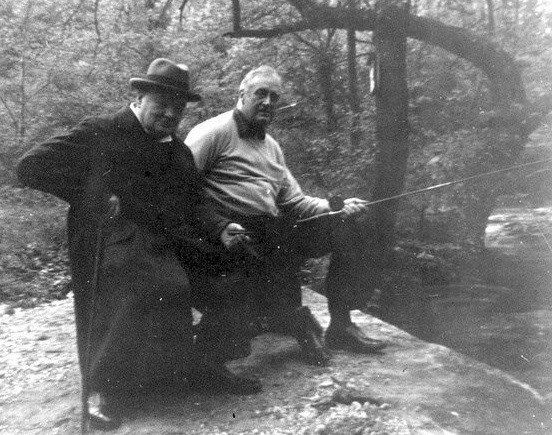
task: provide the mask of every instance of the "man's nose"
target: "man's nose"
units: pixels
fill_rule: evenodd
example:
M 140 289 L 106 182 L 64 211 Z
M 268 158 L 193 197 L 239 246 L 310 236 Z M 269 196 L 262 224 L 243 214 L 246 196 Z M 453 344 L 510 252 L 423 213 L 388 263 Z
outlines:
M 269 94 L 262 99 L 262 103 L 266 105 L 271 105 L 275 103 L 275 98 Z
M 175 118 L 179 116 L 179 110 L 172 106 L 167 106 L 165 109 L 164 115 L 167 117 L 171 118 Z

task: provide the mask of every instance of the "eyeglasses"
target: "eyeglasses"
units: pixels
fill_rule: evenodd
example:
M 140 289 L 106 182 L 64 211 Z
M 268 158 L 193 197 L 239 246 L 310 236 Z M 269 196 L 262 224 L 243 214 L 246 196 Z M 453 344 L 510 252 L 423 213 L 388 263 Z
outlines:
M 268 90 L 270 89 L 264 88 L 258 88 L 254 93 L 254 94 L 258 99 L 263 100 L 269 97 L 271 103 L 276 103 L 280 100 L 280 96 L 278 93 Z

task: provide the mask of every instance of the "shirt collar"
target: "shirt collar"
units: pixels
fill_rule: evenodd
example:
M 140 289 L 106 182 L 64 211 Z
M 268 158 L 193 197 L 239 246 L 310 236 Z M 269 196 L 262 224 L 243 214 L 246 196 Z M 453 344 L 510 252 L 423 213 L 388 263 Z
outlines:
M 139 122 L 139 110 L 137 106 L 136 102 L 134 102 L 130 104 L 130 108 L 136 117 Z M 162 143 L 167 143 L 173 141 L 172 136 L 168 135 L 170 136 L 167 136 L 158 140 L 157 141 L 157 142 Z
M 245 117 L 238 109 L 234 109 L 233 113 L 233 117 L 237 125 L 238 134 L 240 138 L 245 139 L 251 139 L 264 140 L 266 135 L 264 126 L 256 124 L 250 123 Z

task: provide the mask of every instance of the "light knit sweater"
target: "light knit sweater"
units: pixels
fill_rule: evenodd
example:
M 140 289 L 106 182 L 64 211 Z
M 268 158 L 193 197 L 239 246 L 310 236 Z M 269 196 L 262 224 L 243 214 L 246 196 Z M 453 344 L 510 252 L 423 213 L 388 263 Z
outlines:
M 263 139 L 251 137 L 240 137 L 237 124 L 231 110 L 194 126 L 184 141 L 191 150 L 200 173 L 204 175 L 206 183 L 206 193 L 220 213 L 249 217 L 264 216 L 277 217 L 287 213 L 297 219 L 311 216 L 328 211 L 329 207 L 327 200 L 304 195 L 299 185 L 287 167 L 283 153 L 278 143 L 267 133 Z

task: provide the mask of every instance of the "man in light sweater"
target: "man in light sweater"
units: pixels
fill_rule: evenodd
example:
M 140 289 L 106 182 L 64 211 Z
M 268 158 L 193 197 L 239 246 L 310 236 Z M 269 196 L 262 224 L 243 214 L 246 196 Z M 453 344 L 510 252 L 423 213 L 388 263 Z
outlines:
M 242 276 L 255 277 L 257 289 L 252 290 L 258 299 L 259 293 L 263 294 L 266 312 L 285 313 L 285 306 L 301 309 L 301 291 L 297 274 L 302 263 L 309 257 L 318 257 L 332 251 L 327 232 L 328 221 L 320 218 L 321 228 L 316 228 L 317 224 L 302 228 L 294 226 L 295 221 L 329 212 L 330 208 L 327 200 L 305 195 L 287 167 L 283 153 L 277 141 L 265 132 L 273 119 L 275 106 L 281 94 L 282 80 L 276 70 L 267 66 L 262 66 L 249 72 L 241 82 L 238 102 L 236 108 L 201 123 L 192 129 L 185 140 L 206 183 L 206 195 L 216 211 L 232 222 L 222 231 L 221 240 L 230 253 L 234 253 L 233 270 L 242 270 Z M 331 318 L 330 324 L 325 334 L 325 341 L 328 348 L 364 353 L 378 352 L 385 347 L 385 343 L 368 337 L 351 321 L 350 310 L 359 307 L 351 307 L 340 285 L 328 285 L 326 290 Z M 341 216 L 346 219 L 363 211 L 365 207 L 360 199 L 350 198 L 345 200 Z M 235 301 L 235 297 L 218 300 L 223 312 Z M 243 280 L 234 287 L 243 285 Z M 276 314 L 282 319 L 286 315 Z M 281 306 L 282 311 L 273 307 Z

